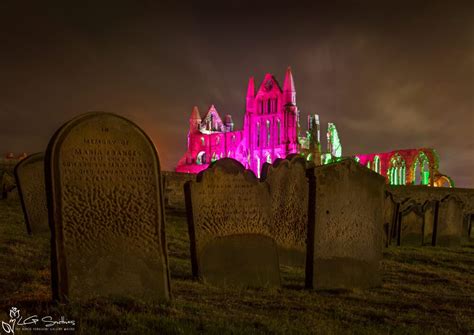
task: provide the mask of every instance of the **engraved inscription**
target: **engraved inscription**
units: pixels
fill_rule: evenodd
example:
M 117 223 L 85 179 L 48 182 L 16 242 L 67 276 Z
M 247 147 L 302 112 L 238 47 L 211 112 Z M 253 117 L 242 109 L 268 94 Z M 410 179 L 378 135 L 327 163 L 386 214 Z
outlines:
M 255 182 L 250 182 L 244 178 L 244 174 L 232 175 L 227 174 L 220 169 L 216 169 L 211 178 L 206 178 L 200 183 L 193 184 L 193 208 L 195 208 L 195 217 L 196 237 L 200 242 L 203 247 L 211 237 L 250 233 L 261 234 L 270 236 L 269 203 L 269 195 L 266 185 Z
M 276 167 L 270 166 L 266 181 L 270 186 L 270 191 L 272 199 L 272 235 L 278 244 L 286 248 L 294 248 L 304 252 L 306 249 L 306 241 L 308 213 L 308 182 L 306 178 L 305 163 L 301 158 L 294 158 L 291 162 L 287 160 L 280 161 Z
M 57 159 L 61 219 L 62 225 L 62 241 L 68 265 L 69 294 L 76 297 L 113 294 L 138 296 L 144 298 L 168 298 L 166 259 L 162 236 L 162 216 L 159 168 L 154 147 L 140 130 L 126 120 L 113 115 L 98 113 L 96 117 L 86 118 L 67 130 L 67 136 L 62 137 Z
M 270 206 L 270 197 L 268 185 L 260 182 L 252 173 L 248 171 L 238 162 L 229 158 L 225 158 L 216 162 L 213 166 L 205 170 L 197 182 L 190 182 L 187 196 L 191 198 L 193 219 L 190 228 L 195 232 L 191 236 L 191 251 L 193 262 L 193 275 L 201 277 L 204 281 L 218 285 L 231 285 L 255 286 L 280 285 L 278 257 L 277 247 L 271 235 Z

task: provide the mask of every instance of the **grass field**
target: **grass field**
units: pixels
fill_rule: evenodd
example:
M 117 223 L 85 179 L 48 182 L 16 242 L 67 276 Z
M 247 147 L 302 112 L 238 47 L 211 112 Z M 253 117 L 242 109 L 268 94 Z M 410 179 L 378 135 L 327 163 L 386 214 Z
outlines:
M 51 303 L 49 256 L 49 236 L 27 236 L 19 203 L 15 201 L 0 200 L 0 321 L 8 321 L 8 311 L 13 305 L 26 314 L 50 315 L 57 318 L 61 315 L 77 322 L 75 334 L 314 334 L 474 334 L 474 243 L 459 249 L 449 249 L 428 247 L 418 248 L 391 248 L 384 251 L 383 270 L 383 286 L 378 289 L 329 292 L 316 292 L 303 289 L 304 269 L 282 267 L 283 289 L 256 289 L 240 290 L 212 288 L 192 280 L 186 220 L 183 214 L 169 212 L 166 229 L 169 249 L 173 300 L 168 304 L 149 304 L 139 301 L 122 300 L 118 301 L 94 300 L 82 305 L 59 305 Z

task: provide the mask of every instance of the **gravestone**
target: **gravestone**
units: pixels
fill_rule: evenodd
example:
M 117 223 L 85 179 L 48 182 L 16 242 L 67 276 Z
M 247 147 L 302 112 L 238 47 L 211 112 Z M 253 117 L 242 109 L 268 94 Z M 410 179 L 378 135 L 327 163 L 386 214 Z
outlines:
M 191 249 L 192 267 L 193 275 L 207 283 L 219 286 L 238 286 L 243 287 L 280 286 L 280 277 L 277 246 L 271 234 L 271 201 L 267 183 L 261 183 L 250 170 L 246 170 L 238 161 L 228 158 L 224 158 L 216 162 L 197 176 L 197 181 L 190 181 L 185 184 L 185 193 Z
M 436 246 L 453 247 L 460 246 L 461 242 L 463 223 L 463 213 L 462 202 L 455 196 L 448 195 L 448 196 L 442 199 L 439 204 L 439 212 L 436 233 Z
M 461 243 L 466 243 L 470 242 L 470 225 L 471 215 L 469 214 L 464 214 L 463 217 L 463 223 L 462 234 Z
M 423 245 L 433 245 L 433 232 L 435 221 L 435 208 L 436 202 L 434 201 L 427 201 L 423 206 L 423 213 L 424 217 L 423 222 Z
M 400 241 L 402 246 L 421 246 L 423 243 L 423 225 L 424 215 L 420 209 L 418 205 L 413 205 L 401 213 Z
M 196 176 L 195 174 L 164 171 L 163 174 L 164 196 L 164 200 L 165 208 L 172 211 L 183 212 L 185 211 L 184 192 L 184 185 L 187 181 L 191 180 L 195 180 Z
M 1 198 L 3 199 L 12 198 L 12 195 L 10 194 L 16 187 L 15 179 L 13 175 L 8 172 L 4 172 L 1 179 Z
M 385 192 L 384 205 L 383 221 L 384 233 L 384 243 L 387 248 L 392 242 L 393 235 L 396 227 L 397 213 L 397 203 L 394 201 L 393 196 L 390 192 Z
M 36 153 L 20 161 L 15 167 L 14 173 L 26 224 L 27 232 L 30 234 L 49 232 L 48 215 L 46 201 L 44 170 L 44 153 Z
M 63 125 L 50 140 L 45 157 L 46 185 L 50 223 L 52 230 L 52 274 L 53 298 L 61 300 L 80 300 L 97 297 L 127 297 L 150 301 L 164 301 L 169 299 L 170 293 L 161 175 L 158 155 L 152 141 L 139 127 L 123 117 L 109 113 L 93 112 L 79 116 Z
M 380 262 L 382 258 L 383 242 L 383 213 L 385 182 L 384 178 L 378 174 L 362 166 L 351 159 L 347 159 L 339 162 L 314 168 L 315 182 L 315 187 L 311 186 L 313 182 L 310 177 L 310 202 L 316 210 L 309 211 L 308 242 L 306 277 L 306 284 L 307 288 L 328 289 L 346 289 L 371 287 L 381 285 Z
M 265 163 L 262 172 L 262 178 L 269 186 L 272 206 L 271 233 L 278 246 L 280 264 L 291 266 L 304 266 L 305 262 L 307 231 L 308 213 L 308 197 L 309 187 L 308 180 L 306 176 L 306 160 L 299 155 L 290 159 L 280 159 L 275 161 L 273 165 Z

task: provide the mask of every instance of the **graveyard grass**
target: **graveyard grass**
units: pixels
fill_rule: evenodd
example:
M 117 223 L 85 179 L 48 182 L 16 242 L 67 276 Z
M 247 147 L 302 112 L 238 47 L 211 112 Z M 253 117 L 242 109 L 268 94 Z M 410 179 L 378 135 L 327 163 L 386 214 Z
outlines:
M 12 200 L 0 200 L 0 264 L 2 273 L 0 277 L 0 321 L 8 321 L 8 310 L 14 306 L 20 309 L 23 315 L 50 315 L 56 318 L 63 316 L 78 323 L 74 334 L 295 334 L 313 333 L 318 334 L 472 334 L 474 330 L 474 243 L 468 244 L 459 249 L 433 248 L 390 248 L 384 251 L 383 270 L 383 284 L 381 288 L 366 290 L 313 292 L 303 289 L 304 269 L 286 267 L 282 269 L 283 289 L 256 289 L 240 290 L 231 288 L 221 289 L 210 287 L 192 280 L 186 220 L 183 213 L 167 213 L 166 231 L 167 235 L 173 300 L 169 304 L 151 304 L 134 300 L 93 300 L 81 305 L 57 305 L 50 302 L 49 239 L 47 235 L 27 236 L 19 202 Z

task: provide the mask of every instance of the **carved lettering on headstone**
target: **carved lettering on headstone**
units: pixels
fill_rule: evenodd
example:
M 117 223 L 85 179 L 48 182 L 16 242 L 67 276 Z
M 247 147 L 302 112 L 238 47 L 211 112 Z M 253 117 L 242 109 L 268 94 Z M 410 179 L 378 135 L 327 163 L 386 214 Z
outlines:
M 169 300 L 169 279 L 160 166 L 156 149 L 146 134 L 136 125 L 124 118 L 113 114 L 93 112 L 82 115 L 65 124 L 50 141 L 46 155 L 46 188 L 51 196 L 48 200 L 49 214 L 53 229 L 52 235 L 53 245 L 52 268 L 53 294 L 56 299 L 78 300 L 99 296 L 127 296 L 154 301 Z
M 280 285 L 278 257 L 276 244 L 271 235 L 270 206 L 270 197 L 268 187 L 265 183 L 260 183 L 253 173 L 245 168 L 238 162 L 229 158 L 225 158 L 216 162 L 198 175 L 197 182 L 191 181 L 185 184 L 185 190 L 191 248 L 193 275 L 200 278 L 204 281 L 215 285 L 260 286 L 276 286 Z
M 305 266 L 305 260 L 307 233 L 308 213 L 308 200 L 309 186 L 306 174 L 306 163 L 303 157 L 297 156 L 291 159 L 279 160 L 275 161 L 273 165 L 265 164 L 262 173 L 262 179 L 269 185 L 272 205 L 272 216 L 271 233 L 278 245 L 279 249 L 279 258 L 281 264 L 292 266 Z

